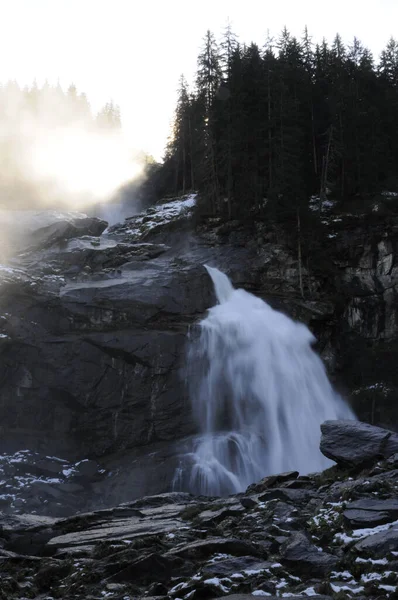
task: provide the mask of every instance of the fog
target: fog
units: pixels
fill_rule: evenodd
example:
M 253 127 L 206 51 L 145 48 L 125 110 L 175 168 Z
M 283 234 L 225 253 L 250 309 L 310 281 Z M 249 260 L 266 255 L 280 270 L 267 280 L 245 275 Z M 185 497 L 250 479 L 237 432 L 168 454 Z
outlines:
M 61 218 L 59 211 L 76 211 L 102 217 L 113 222 L 136 212 L 133 192 L 128 193 L 130 182 L 138 181 L 142 176 L 143 162 L 139 155 L 131 150 L 123 135 L 119 108 L 110 102 L 94 117 L 87 98 L 72 85 L 66 92 L 59 86 L 44 85 L 40 89 L 35 83 L 29 88 L 21 89 L 16 82 L 10 82 L 0 87 L 0 261 L 6 254 L 8 248 L 16 237 L 47 222 L 49 218 Z
M 14 81 L 0 87 L 0 207 L 5 208 L 36 208 L 59 207 L 80 210 L 97 202 L 103 202 L 112 198 L 119 188 L 139 175 L 141 166 L 123 137 L 118 107 L 110 101 L 97 116 L 93 116 L 87 98 L 72 86 L 65 93 L 60 86 L 53 87 L 46 84 L 40 89 L 35 84 L 30 88 L 21 89 Z

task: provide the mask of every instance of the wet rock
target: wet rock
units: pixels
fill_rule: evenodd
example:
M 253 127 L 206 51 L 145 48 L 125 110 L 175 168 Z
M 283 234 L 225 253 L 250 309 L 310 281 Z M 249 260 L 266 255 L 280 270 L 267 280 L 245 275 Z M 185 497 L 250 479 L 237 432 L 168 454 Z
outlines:
M 57 485 L 57 489 L 61 490 L 61 491 L 69 493 L 78 493 L 84 491 L 85 487 L 79 484 L 75 483 L 64 482 L 66 483 L 61 483 Z
M 93 460 L 86 459 L 81 461 L 80 461 L 75 465 L 76 473 L 77 475 L 82 477 L 86 479 L 90 479 L 96 476 L 100 470 L 99 466 L 97 462 Z
M 359 465 L 370 461 L 374 461 L 381 458 L 387 458 L 394 454 L 398 449 L 398 434 L 368 424 L 355 421 L 342 420 L 340 421 L 327 421 L 321 425 L 322 434 L 320 448 L 322 453 L 329 458 L 344 466 L 351 465 Z
M 349 504 L 343 514 L 346 521 L 354 528 L 375 527 L 375 526 L 391 522 L 398 519 L 398 500 L 381 500 L 369 498 L 364 498 Z
M 91 218 L 82 218 L 70 220 L 60 220 L 48 226 L 38 229 L 30 235 L 30 242 L 34 248 L 44 249 L 66 241 L 70 239 L 85 236 L 99 236 L 106 228 L 109 223 L 97 218 L 93 217 Z
M 271 548 L 271 552 L 275 553 L 279 553 L 281 546 L 283 546 L 289 539 L 288 537 L 280 535 L 274 535 L 272 539 Z
M 280 520 L 284 525 L 288 525 L 295 517 L 299 512 L 296 506 L 291 506 L 293 505 L 282 501 L 278 501 L 272 508 L 272 513 L 274 520 Z
M 297 504 L 306 503 L 316 495 L 308 490 L 285 488 L 278 488 L 267 491 L 259 497 L 259 500 L 264 502 L 276 499 Z
M 183 492 L 170 492 L 166 493 L 150 496 L 145 496 L 131 503 L 130 506 L 137 508 L 148 508 L 159 507 L 171 504 L 181 504 L 188 503 L 194 499 L 194 496 L 191 494 Z
M 398 524 L 389 529 L 369 536 L 354 545 L 354 549 L 359 553 L 367 555 L 373 558 L 384 558 L 388 553 L 393 551 L 398 552 Z
M 390 457 L 387 462 L 388 462 L 389 465 L 398 465 L 398 453 L 396 453 Z
M 63 492 L 56 487 L 52 484 L 48 482 L 42 481 L 34 481 L 31 485 L 31 489 L 34 494 L 48 496 L 57 500 L 61 500 L 64 496 Z
M 226 600 L 253 600 L 253 594 L 234 594 L 230 595 L 225 595 L 222 597 Z M 320 595 L 316 594 L 311 594 L 311 598 L 315 600 L 332 600 L 331 596 Z M 301 595 L 289 595 L 290 600 L 302 600 L 303 596 Z M 261 594 L 266 595 L 269 600 L 279 600 L 280 596 L 273 596 L 269 594 Z
M 244 513 L 244 508 L 239 505 L 231 506 L 217 510 L 207 510 L 200 513 L 197 518 L 203 526 L 221 523 L 225 519 L 228 517 L 236 517 Z
M 258 504 L 258 502 L 254 499 L 250 497 L 243 497 L 239 499 L 243 507 L 247 509 L 255 508 Z
M 296 533 L 286 546 L 283 551 L 282 561 L 296 573 L 299 573 L 305 576 L 324 575 L 331 572 L 337 565 L 338 559 L 331 554 L 318 550 L 308 539 L 303 533 Z
M 185 558 L 205 557 L 217 553 L 231 554 L 235 556 L 255 556 L 265 558 L 264 553 L 255 545 L 247 541 L 233 538 L 208 538 L 208 539 L 196 541 L 191 543 L 180 545 L 167 553 L 167 557 L 176 555 Z
M 313 327 L 323 356 L 336 355 L 330 339 L 343 340 L 342 330 L 353 332 L 374 348 L 377 340 L 393 340 L 396 333 L 396 231 L 384 222 L 372 229 L 350 223 L 347 231 L 341 226 L 341 237 L 330 259 L 337 266 L 336 287 L 348 294 L 339 311 L 322 290 L 322 283 L 309 271 L 304 278 L 310 287 L 312 301 L 297 300 L 297 261 L 283 235 L 258 222 L 251 233 L 239 222 L 224 224 L 216 220 L 181 241 L 181 227 L 187 225 L 187 215 L 178 201 L 154 207 L 97 237 L 105 223 L 87 219 L 63 219 L 36 232 L 35 247 L 29 255 L 19 256 L 17 269 L 6 273 L 0 294 L 0 308 L 7 313 L 1 330 L 7 337 L 7 352 L 2 350 L 0 398 L 1 448 L 9 450 L 29 446 L 76 460 L 84 456 L 105 456 L 111 477 L 101 482 L 93 471 L 93 484 L 91 509 L 169 489 L 179 459 L 171 444 L 196 432 L 179 372 L 184 359 L 186 330 L 215 300 L 202 266 L 209 258 L 232 275 L 234 282 L 268 299 L 270 303 Z M 272 488 L 305 489 L 310 485 L 291 473 L 268 477 L 255 488 L 261 494 Z M 352 371 L 357 361 L 347 360 Z M 379 418 L 377 401 L 375 419 Z M 361 374 L 370 370 L 361 367 Z
M 65 467 L 65 462 L 60 459 L 45 457 L 37 457 L 34 455 L 27 455 L 26 461 L 14 463 L 17 471 L 21 474 L 26 474 L 28 473 L 46 476 L 52 476 L 61 475 L 63 470 Z
M 352 524 L 340 517 L 346 512 L 366 512 L 369 516 L 368 526 L 381 513 L 396 517 L 396 474 L 386 460 L 378 462 L 378 474 L 370 475 L 374 468 L 342 472 L 336 467 L 317 477 L 309 478 L 313 497 L 308 503 L 297 503 L 276 499 L 259 503 L 249 511 L 241 507 L 241 494 L 217 500 L 180 493 L 162 494 L 64 519 L 48 519 L 34 515 L 3 515 L 0 524 L 0 549 L 3 583 L 9 579 L 15 582 L 6 599 L 13 600 L 28 596 L 39 599 L 43 594 L 61 598 L 101 598 L 105 592 L 121 598 L 127 595 L 138 598 L 160 596 L 174 598 L 201 598 L 228 597 L 233 590 L 239 595 L 267 593 L 279 597 L 318 597 L 331 588 L 336 595 L 340 590 L 348 595 L 354 590 L 366 589 L 368 598 L 383 597 L 379 585 L 395 585 L 397 535 L 396 522 L 363 539 L 355 539 L 355 535 L 366 535 L 367 531 L 352 533 Z M 338 494 L 337 480 L 343 476 L 352 478 L 360 497 L 346 506 L 341 496 L 330 502 L 331 487 Z M 378 481 L 384 497 L 369 495 L 367 488 L 373 479 Z M 203 523 L 196 517 L 208 514 L 222 521 Z M 181 519 L 187 509 L 193 509 L 196 518 Z M 223 537 L 209 535 L 213 530 L 222 532 Z M 238 514 L 226 516 L 221 513 L 237 510 Z
M 49 590 L 60 584 L 60 581 L 66 577 L 71 572 L 72 566 L 69 561 L 52 559 L 48 562 L 44 560 L 35 578 L 35 583 L 41 591 Z
M 130 581 L 134 582 L 147 583 L 153 581 L 154 577 L 159 582 L 167 582 L 169 581 L 180 564 L 178 560 L 167 558 L 156 553 L 153 553 L 145 557 L 132 562 L 129 566 L 112 575 L 111 579 L 115 582 L 125 582 Z
M 260 572 L 266 570 L 271 566 L 270 562 L 261 561 L 251 556 L 243 556 L 241 557 L 218 561 L 211 564 L 207 564 L 203 569 L 203 574 L 207 577 L 228 577 L 236 573 L 241 573 L 248 570 L 253 572 L 256 571 Z
M 264 478 L 259 482 L 251 485 L 246 489 L 246 494 L 251 494 L 260 493 L 269 488 L 280 484 L 288 481 L 295 480 L 300 474 L 296 471 L 292 471 L 284 473 L 281 474 L 268 476 Z
M 148 591 L 148 596 L 153 600 L 154 597 L 158 597 L 158 598 L 167 596 L 168 590 L 167 586 L 161 583 L 155 583 L 149 586 Z
M 176 530 L 183 525 L 183 521 L 176 518 L 160 518 L 151 520 L 143 521 L 138 517 L 130 517 L 117 519 L 113 522 L 111 518 L 102 520 L 102 515 L 99 513 L 97 522 L 89 523 L 88 527 L 79 531 L 75 531 L 61 535 L 53 536 L 48 542 L 48 551 L 53 553 L 58 549 L 66 547 L 81 546 L 94 543 L 98 543 L 104 540 L 113 541 L 126 539 L 130 540 L 144 536 L 166 534 Z M 82 522 L 84 525 L 84 518 Z

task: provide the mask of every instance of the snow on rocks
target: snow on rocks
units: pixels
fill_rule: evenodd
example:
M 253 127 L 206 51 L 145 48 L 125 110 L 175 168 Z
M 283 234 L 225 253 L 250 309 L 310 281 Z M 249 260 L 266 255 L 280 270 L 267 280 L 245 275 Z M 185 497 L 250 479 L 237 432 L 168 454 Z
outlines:
M 90 480 L 104 473 L 95 461 L 81 461 L 73 463 L 57 457 L 47 456 L 28 450 L 22 450 L 11 454 L 4 453 L 0 455 L 0 504 L 2 512 L 15 514 L 30 512 L 34 514 L 51 514 L 57 516 L 66 516 L 83 507 L 90 489 Z M 87 464 L 91 465 L 91 473 L 82 474 L 81 466 Z
M 195 497 L 185 493 L 172 493 L 149 497 L 112 508 L 81 514 L 64 519 L 51 519 L 25 513 L 2 515 L 2 575 L 14 579 L 17 586 L 30 581 L 32 598 L 43 598 L 43 581 L 51 581 L 45 591 L 58 598 L 102 598 L 105 590 L 108 598 L 169 598 L 175 600 L 209 600 L 220 597 L 242 600 L 255 596 L 273 598 L 303 598 L 345 600 L 356 598 L 395 598 L 398 581 L 398 532 L 395 514 L 395 485 L 398 479 L 397 463 L 379 459 L 365 468 L 333 467 L 322 473 L 307 476 L 306 481 L 287 479 L 267 483 L 269 495 L 263 510 L 258 510 L 258 492 L 246 493 L 244 497 L 254 499 L 238 511 L 227 509 L 237 506 L 241 497 L 219 498 Z M 35 479 L 34 484 L 60 492 L 61 487 L 83 483 L 82 470 L 88 474 L 95 471 L 89 460 L 71 464 L 56 457 L 27 456 L 24 451 L 2 459 L 9 472 L 1 475 L 5 494 L 12 494 L 6 483 L 18 477 Z M 372 527 L 354 528 L 344 515 L 347 511 L 362 510 L 378 513 L 381 507 L 391 521 Z M 281 494 L 280 490 L 292 490 L 292 480 L 296 486 L 304 483 L 310 492 L 307 502 L 297 501 L 295 495 Z M 9 558 L 28 551 L 33 557 L 24 570 L 16 570 Z M 19 587 L 17 592 L 10 599 L 21 598 Z M 208 519 L 209 513 L 217 514 L 217 519 Z M 356 497 L 347 501 L 354 489 Z
M 115 225 L 107 229 L 108 233 L 124 235 L 126 240 L 137 242 L 144 239 L 151 233 L 157 233 L 167 228 L 170 224 L 177 225 L 183 221 L 190 218 L 194 207 L 196 203 L 196 194 L 190 194 L 179 199 L 156 205 L 137 215 L 126 219 L 124 223 Z

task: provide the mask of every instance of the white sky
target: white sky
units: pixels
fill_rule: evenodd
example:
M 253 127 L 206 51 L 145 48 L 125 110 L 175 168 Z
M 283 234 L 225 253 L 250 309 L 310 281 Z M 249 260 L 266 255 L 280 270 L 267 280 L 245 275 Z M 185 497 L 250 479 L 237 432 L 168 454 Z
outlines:
M 398 0 L 277 0 L 149 0 L 142 2 L 135 0 L 0 0 L 0 81 L 15 79 L 21 84 L 30 84 L 35 77 L 40 84 L 47 78 L 53 84 L 59 79 L 64 87 L 73 81 L 80 91 L 85 91 L 95 111 L 111 98 L 121 106 L 124 129 L 132 146 L 150 152 L 158 158 L 162 155 L 173 113 L 179 76 L 183 72 L 191 81 L 195 72 L 197 53 L 206 30 L 210 29 L 218 36 L 229 18 L 241 42 L 253 41 L 263 46 L 268 28 L 276 37 L 285 24 L 294 35 L 301 35 L 305 24 L 316 42 L 324 36 L 330 41 L 338 30 L 346 43 L 356 36 L 378 56 L 391 35 L 398 36 Z

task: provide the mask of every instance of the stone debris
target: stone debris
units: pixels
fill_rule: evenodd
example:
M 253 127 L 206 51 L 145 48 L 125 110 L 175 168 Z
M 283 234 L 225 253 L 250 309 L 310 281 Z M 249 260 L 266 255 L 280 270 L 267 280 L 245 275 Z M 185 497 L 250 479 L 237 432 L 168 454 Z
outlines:
M 290 487 L 291 481 L 299 481 L 298 475 L 269 478 L 265 487 L 264 480 L 236 497 L 218 498 L 196 497 L 186 493 L 175 492 L 146 497 L 110 508 L 88 512 L 81 512 L 66 518 L 57 518 L 27 513 L 2 515 L 0 522 L 0 559 L 2 566 L 0 597 L 8 600 L 63 598 L 78 600 L 110 598 L 120 600 L 144 598 L 161 600 L 229 598 L 241 600 L 256 596 L 271 598 L 307 598 L 344 600 L 354 598 L 395 599 L 398 587 L 398 522 L 397 517 L 398 471 L 389 459 L 376 458 L 360 468 L 337 465 L 323 472 L 305 477 L 306 490 Z M 24 452 L 7 461 L 8 474 L 23 473 L 59 490 L 61 477 L 67 477 L 64 486 L 85 485 L 85 480 L 98 475 L 92 461 L 69 464 L 55 457 L 45 457 Z M 65 488 L 61 494 L 76 493 Z

